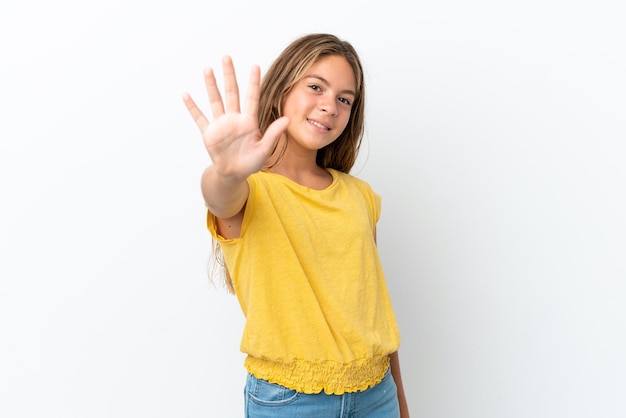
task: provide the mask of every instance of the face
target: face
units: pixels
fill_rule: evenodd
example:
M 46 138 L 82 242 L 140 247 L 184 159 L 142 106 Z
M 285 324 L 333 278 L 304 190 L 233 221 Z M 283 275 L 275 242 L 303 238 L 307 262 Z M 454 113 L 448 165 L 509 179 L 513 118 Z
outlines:
M 290 122 L 287 129 L 288 147 L 300 147 L 308 151 L 316 151 L 331 143 L 340 136 L 347 125 L 355 98 L 356 85 L 354 72 L 345 58 L 338 56 L 329 56 L 321 59 L 315 63 L 293 87 L 285 99 L 283 106 L 283 114 L 289 117 Z

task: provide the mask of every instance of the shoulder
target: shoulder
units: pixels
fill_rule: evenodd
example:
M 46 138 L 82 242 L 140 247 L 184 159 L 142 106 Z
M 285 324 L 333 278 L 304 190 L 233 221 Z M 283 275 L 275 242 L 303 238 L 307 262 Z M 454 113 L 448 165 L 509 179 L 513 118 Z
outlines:
M 263 171 L 259 171 L 250 175 L 249 175 L 247 179 L 248 183 L 253 183 L 266 182 L 268 178 L 267 173 Z
M 379 218 L 381 210 L 381 197 L 372 187 L 367 181 L 363 179 L 350 174 L 334 170 L 333 170 L 339 182 L 343 183 L 347 188 L 352 190 L 359 195 L 360 195 L 371 211 L 376 219 Z
M 278 176 L 274 176 L 267 172 L 263 171 L 259 171 L 248 176 L 247 181 L 251 191 L 257 191 L 269 189 L 273 188 L 277 184 L 278 180 Z
M 338 179 L 340 181 L 352 187 L 358 188 L 360 190 L 368 194 L 376 194 L 371 185 L 365 180 L 348 173 L 330 169 L 334 172 Z

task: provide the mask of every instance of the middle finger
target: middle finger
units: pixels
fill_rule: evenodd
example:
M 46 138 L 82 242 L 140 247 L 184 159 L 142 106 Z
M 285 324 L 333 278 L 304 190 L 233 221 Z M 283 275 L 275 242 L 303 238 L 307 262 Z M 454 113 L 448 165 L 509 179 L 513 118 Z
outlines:
M 225 93 L 226 111 L 240 113 L 239 91 L 234 68 L 232 60 L 229 56 L 225 56 L 222 61 L 223 65 L 224 78 L 225 82 Z

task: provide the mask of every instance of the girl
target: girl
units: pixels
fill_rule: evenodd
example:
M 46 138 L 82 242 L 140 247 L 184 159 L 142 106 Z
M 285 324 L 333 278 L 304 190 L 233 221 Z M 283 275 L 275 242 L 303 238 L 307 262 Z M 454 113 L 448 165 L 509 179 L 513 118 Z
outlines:
M 201 188 L 207 207 L 207 226 L 225 262 L 227 286 L 235 293 L 246 319 L 241 345 L 248 373 L 245 391 L 246 417 L 408 417 L 397 352 L 400 337 L 376 247 L 376 224 L 380 216 L 381 200 L 366 182 L 348 174 L 356 159 L 364 129 L 364 79 L 361 61 L 351 44 L 329 34 L 310 34 L 293 41 L 275 60 L 261 82 L 258 66 L 252 68 L 244 109 L 240 108 L 239 90 L 231 58 L 222 59 L 225 87 L 222 99 L 212 69 L 205 70 L 205 82 L 214 120 L 210 122 L 187 93 L 182 99 L 199 128 L 212 163 L 202 174 Z

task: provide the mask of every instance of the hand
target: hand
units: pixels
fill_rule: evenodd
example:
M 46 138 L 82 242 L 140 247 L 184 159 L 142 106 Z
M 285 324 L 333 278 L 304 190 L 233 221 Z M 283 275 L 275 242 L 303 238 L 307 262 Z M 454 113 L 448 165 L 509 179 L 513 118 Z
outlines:
M 225 84 L 225 106 L 216 83 L 215 77 L 212 69 L 208 67 L 203 74 L 214 121 L 211 123 L 198 107 L 189 94 L 183 94 L 183 100 L 189 112 L 201 132 L 205 146 L 211 158 L 214 168 L 220 175 L 241 180 L 262 169 L 273 150 L 277 141 L 286 128 L 289 122 L 286 117 L 279 118 L 270 125 L 264 134 L 259 131 L 257 115 L 260 93 L 260 70 L 258 66 L 253 67 L 250 76 L 244 111 L 240 111 L 240 102 L 238 86 L 233 64 L 231 58 L 227 56 L 222 61 Z

